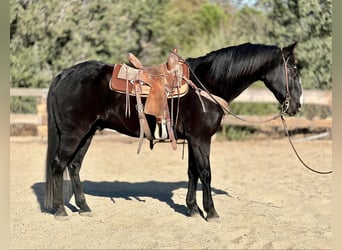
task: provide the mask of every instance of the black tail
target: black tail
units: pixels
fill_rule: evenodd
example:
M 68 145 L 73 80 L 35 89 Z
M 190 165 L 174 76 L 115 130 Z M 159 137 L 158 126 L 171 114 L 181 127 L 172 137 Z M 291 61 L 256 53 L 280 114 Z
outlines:
M 53 202 L 54 186 L 52 172 L 53 162 L 59 147 L 60 141 L 60 133 L 58 127 L 57 120 L 56 108 L 55 103 L 56 105 L 55 98 L 53 93 L 60 79 L 60 74 L 52 81 L 49 91 L 47 99 L 48 124 L 48 139 L 47 144 L 48 142 L 46 161 L 46 185 L 45 202 L 45 206 L 48 210 L 53 208 Z

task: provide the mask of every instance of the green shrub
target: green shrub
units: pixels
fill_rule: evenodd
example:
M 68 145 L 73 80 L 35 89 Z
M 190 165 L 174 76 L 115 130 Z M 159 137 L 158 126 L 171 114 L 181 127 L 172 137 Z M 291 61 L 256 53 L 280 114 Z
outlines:
M 36 98 L 32 97 L 11 97 L 10 102 L 10 113 L 20 113 L 24 114 L 29 113 L 37 113 L 36 104 L 37 103 Z

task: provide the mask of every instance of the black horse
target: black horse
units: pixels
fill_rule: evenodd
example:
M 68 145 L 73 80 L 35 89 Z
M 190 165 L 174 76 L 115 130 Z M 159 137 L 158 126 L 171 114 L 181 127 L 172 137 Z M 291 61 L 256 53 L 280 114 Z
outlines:
M 56 216 L 67 216 L 64 206 L 63 189 L 63 172 L 68 168 L 73 191 L 80 214 L 87 214 L 91 211 L 86 201 L 79 175 L 82 162 L 96 130 L 108 128 L 133 137 L 139 137 L 139 120 L 137 112 L 132 112 L 131 117 L 125 117 L 125 95 L 111 91 L 108 86 L 113 69 L 113 65 L 96 61 L 87 61 L 65 69 L 55 77 L 50 87 L 47 100 L 48 114 L 48 142 L 46 168 L 46 191 L 45 204 L 48 209 L 53 211 Z M 294 51 L 295 43 L 283 48 L 267 45 L 246 43 L 242 45 L 224 48 L 211 52 L 204 56 L 196 58 L 190 58 L 186 60 L 193 71 L 189 77 L 197 86 L 202 87 L 194 76 L 195 74 L 211 93 L 220 97 L 229 103 L 254 82 L 261 79 L 283 107 L 288 115 L 295 115 L 301 108 L 302 90 L 295 61 Z M 218 130 L 224 113 L 221 107 L 216 103 L 205 98 L 201 101 L 194 90 L 190 88 L 189 93 L 180 99 L 179 115 L 175 128 L 177 139 L 185 139 L 188 143 L 188 187 L 186 202 L 190 216 L 203 213 L 197 204 L 196 197 L 197 182 L 199 178 L 203 188 L 203 208 L 207 214 L 206 219 L 218 217 L 211 195 L 211 185 L 210 152 L 211 138 Z M 131 111 L 136 104 L 135 98 L 130 98 Z M 148 117 L 149 124 L 155 127 L 155 121 L 152 117 Z M 202 109 L 204 104 L 206 112 Z

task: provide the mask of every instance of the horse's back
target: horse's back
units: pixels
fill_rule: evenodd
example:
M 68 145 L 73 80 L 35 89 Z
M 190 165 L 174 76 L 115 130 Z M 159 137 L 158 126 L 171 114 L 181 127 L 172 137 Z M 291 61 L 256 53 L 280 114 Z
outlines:
M 82 93 L 93 91 L 101 91 L 107 90 L 108 85 L 111 75 L 114 66 L 102 62 L 96 61 L 86 61 L 77 64 L 65 69 L 56 76 L 53 80 L 50 87 L 49 92 L 49 97 L 55 96 L 53 97 L 68 99 L 66 98 L 71 97 L 77 101 L 77 97 L 82 97 Z
M 94 121 L 96 116 L 104 112 L 105 100 L 108 99 L 111 94 L 108 84 L 114 66 L 98 61 L 85 61 L 65 69 L 54 78 L 49 90 L 47 106 L 54 115 L 64 119 L 59 119 L 61 127 L 62 123 L 70 125 L 70 123 L 76 124 L 84 120 L 83 124 Z
M 96 79 L 101 79 L 102 76 L 108 74 L 110 75 L 113 69 L 113 65 L 107 64 L 99 61 L 91 60 L 76 64 L 68 68 L 64 69 L 54 78 L 50 87 L 50 91 L 53 91 L 57 86 L 61 85 L 80 84 L 84 83 L 89 80 Z

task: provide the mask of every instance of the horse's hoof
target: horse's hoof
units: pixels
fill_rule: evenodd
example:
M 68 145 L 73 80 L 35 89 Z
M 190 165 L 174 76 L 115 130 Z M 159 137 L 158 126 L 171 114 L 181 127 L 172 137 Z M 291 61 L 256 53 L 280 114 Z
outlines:
M 200 208 L 196 207 L 192 209 L 187 210 L 189 211 L 188 212 L 189 217 L 196 218 L 205 218 L 203 212 Z
M 201 216 L 199 212 L 200 211 L 188 211 L 188 216 L 192 218 L 200 218 Z
M 68 216 L 66 212 L 57 212 L 54 214 L 54 218 L 57 220 L 67 220 L 68 218 Z
M 211 222 L 215 221 L 216 222 L 217 222 L 221 219 L 220 218 L 216 211 L 213 212 L 209 213 L 208 212 L 206 219 L 206 221 Z
M 93 213 L 90 211 L 79 211 L 79 214 L 80 216 L 91 217 L 93 216 Z
M 55 219 L 60 220 L 66 220 L 68 216 L 68 215 L 65 210 L 64 207 L 65 206 L 58 206 L 60 207 L 56 208 L 54 215 Z
M 208 218 L 207 216 L 206 221 L 209 222 L 215 222 L 219 223 L 221 220 L 221 218 L 219 217 L 210 217 Z

